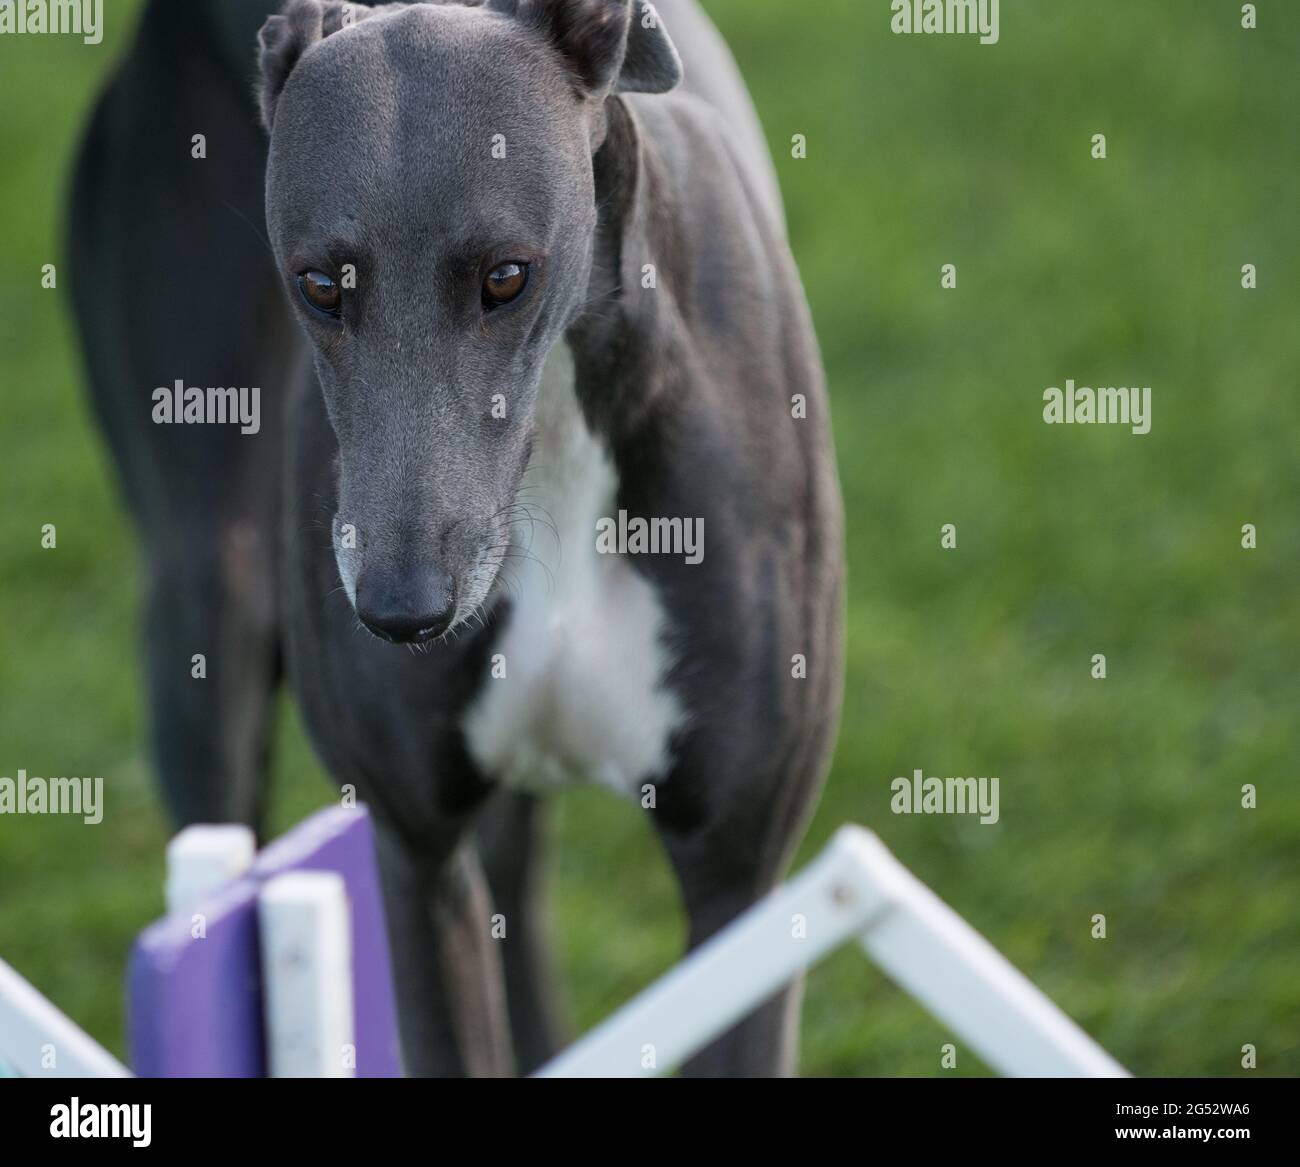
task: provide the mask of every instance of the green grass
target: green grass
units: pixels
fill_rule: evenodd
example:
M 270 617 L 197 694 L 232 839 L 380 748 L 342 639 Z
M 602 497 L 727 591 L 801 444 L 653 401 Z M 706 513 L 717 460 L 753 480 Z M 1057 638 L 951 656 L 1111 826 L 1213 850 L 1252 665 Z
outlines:
M 846 702 L 835 766 L 803 856 L 846 820 L 863 823 L 1137 1074 L 1238 1075 L 1242 1044 L 1257 1045 L 1260 1074 L 1300 1074 L 1300 811 L 1296 767 L 1300 757 L 1300 489 L 1297 296 L 1300 10 L 1261 4 L 1261 30 L 1242 32 L 1236 0 L 1002 4 L 1002 41 L 891 36 L 884 0 L 710 0 L 751 84 L 778 161 L 792 232 L 828 365 L 849 528 L 850 581 Z M 134 653 L 137 571 L 130 532 L 84 403 L 65 290 L 41 291 L 39 266 L 59 260 L 61 195 L 78 128 L 136 4 L 118 4 L 101 51 L 51 37 L 0 44 L 0 709 L 0 772 L 103 773 L 113 803 L 96 830 L 52 818 L 0 819 L 0 953 L 111 1047 L 121 1050 L 121 967 L 132 934 L 161 910 L 163 826 L 142 754 L 142 706 Z M 676 959 L 683 929 L 668 871 L 641 816 L 597 792 L 577 792 L 554 807 L 551 908 L 576 1024 L 590 1026 Z M 806 1073 L 936 1075 L 948 1031 L 848 949 L 812 973 L 805 998 Z M 997 774 L 1003 806 L 999 825 L 889 813 L 890 779 L 920 766 L 931 775 Z M 1041 391 L 1064 380 L 1153 386 L 1153 432 L 1043 425 Z M 282 828 L 327 796 L 287 708 L 276 764 L 275 823 Z M 1244 262 L 1259 264 L 1259 290 L 1239 287 Z M 1107 654 L 1109 679 L 1090 679 L 1091 654 Z M 939 266 L 957 264 L 958 289 L 940 289 Z M 940 550 L 942 524 L 957 524 L 958 550 Z M 39 548 L 44 522 L 58 524 L 57 550 Z M 985 1073 L 971 1052 L 960 1052 L 957 1074 Z M 1094 132 L 1107 133 L 1109 158 L 1089 158 Z M 1244 522 L 1258 525 L 1259 549 L 1239 547 Z M 789 157 L 793 133 L 808 135 L 808 159 Z M 1258 786 L 1259 809 L 1240 808 L 1242 784 Z M 1106 914 L 1108 939 L 1089 938 L 1093 914 Z

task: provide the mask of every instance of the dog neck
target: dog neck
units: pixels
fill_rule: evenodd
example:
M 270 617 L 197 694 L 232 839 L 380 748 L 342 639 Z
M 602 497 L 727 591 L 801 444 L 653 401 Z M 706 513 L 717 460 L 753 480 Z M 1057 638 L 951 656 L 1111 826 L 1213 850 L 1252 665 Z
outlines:
M 587 301 L 565 336 L 574 357 L 577 395 L 588 425 L 614 447 L 630 442 L 667 406 L 676 351 L 680 346 L 674 325 L 676 314 L 664 249 L 671 244 L 671 223 L 667 217 L 666 186 L 659 161 L 638 126 L 635 114 L 622 99 L 614 98 L 606 102 L 607 131 L 593 162 L 598 217 Z M 647 272 L 652 270 L 654 286 L 646 288 Z

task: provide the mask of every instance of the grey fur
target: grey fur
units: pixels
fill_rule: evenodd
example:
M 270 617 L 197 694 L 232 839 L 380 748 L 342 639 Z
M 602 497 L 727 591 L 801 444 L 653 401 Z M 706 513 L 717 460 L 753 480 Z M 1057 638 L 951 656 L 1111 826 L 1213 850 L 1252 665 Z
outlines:
M 677 668 L 670 680 L 693 718 L 676 742 L 654 819 L 678 874 L 696 945 L 780 880 L 824 774 L 839 703 L 842 569 L 841 522 L 822 375 L 806 307 L 785 241 L 771 169 L 726 50 L 690 0 L 665 0 L 662 21 L 645 28 L 624 0 L 566 0 L 498 6 L 418 5 L 383 9 L 330 36 L 310 0 L 295 0 L 286 17 L 305 42 L 286 44 L 277 31 L 268 72 L 268 226 L 288 291 L 313 341 L 316 380 L 298 399 L 292 498 L 319 499 L 335 545 L 300 538 L 290 543 L 289 659 L 312 735 L 332 771 L 384 808 L 411 854 L 424 857 L 431 880 L 493 786 L 469 759 L 458 725 L 479 687 L 509 599 L 493 588 L 530 442 L 533 406 L 546 353 L 563 338 L 574 352 L 583 414 L 610 449 L 620 475 L 620 503 L 636 514 L 702 516 L 714 537 L 703 566 L 650 557 L 637 565 L 666 601 Z M 460 634 L 415 657 L 355 635 L 348 599 L 376 571 L 411 603 L 450 587 Z M 779 1074 L 793 1068 L 795 989 L 760 1010 L 687 1068 L 702 1074 Z M 357 265 L 359 288 L 340 329 L 316 319 L 297 296 L 293 273 L 346 256 Z M 508 317 L 480 319 L 475 290 L 486 266 L 521 249 L 535 257 L 536 284 Z M 679 21 L 686 85 L 671 94 L 628 93 L 678 58 L 663 38 Z M 626 52 L 602 33 L 607 19 L 656 48 Z M 437 992 L 418 978 L 403 1007 L 437 1011 Z M 492 393 L 507 395 L 508 420 L 488 420 Z M 356 526 L 357 549 L 340 546 L 341 521 Z M 807 395 L 808 419 L 792 418 L 793 394 Z M 657 266 L 658 288 L 642 288 L 643 264 Z M 808 658 L 807 679 L 790 678 L 795 654 Z M 493 135 L 505 135 L 507 159 L 492 157 Z

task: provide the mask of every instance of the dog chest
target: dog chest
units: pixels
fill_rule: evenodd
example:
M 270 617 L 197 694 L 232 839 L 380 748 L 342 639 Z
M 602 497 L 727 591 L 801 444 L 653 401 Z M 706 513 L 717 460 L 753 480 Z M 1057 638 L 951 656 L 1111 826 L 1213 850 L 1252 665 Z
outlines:
M 684 720 L 678 699 L 662 685 L 670 663 L 664 648 L 667 616 L 651 584 L 621 555 L 599 554 L 596 544 L 597 521 L 614 513 L 618 482 L 612 461 L 585 424 L 574 392 L 573 363 L 566 346 L 560 344 L 548 360 L 538 401 L 536 441 L 518 498 L 536 520 L 515 524 L 516 549 L 504 565 L 501 585 L 510 601 L 509 619 L 493 647 L 494 668 L 468 710 L 463 728 L 472 759 L 489 775 L 510 786 L 539 789 L 590 781 L 636 796 L 641 783 L 659 777 L 667 766 L 672 733 Z

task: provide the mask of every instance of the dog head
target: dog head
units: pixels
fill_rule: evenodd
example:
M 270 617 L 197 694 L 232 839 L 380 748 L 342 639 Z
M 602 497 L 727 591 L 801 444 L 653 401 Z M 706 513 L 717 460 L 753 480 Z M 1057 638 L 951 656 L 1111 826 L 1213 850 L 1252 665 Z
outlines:
M 606 100 L 621 91 L 665 92 L 680 80 L 680 61 L 653 8 L 639 0 L 488 0 L 482 3 L 396 3 L 376 8 L 318 0 L 293 0 L 261 30 L 262 114 L 271 136 L 267 178 L 267 222 L 285 288 L 313 345 L 318 376 L 339 451 L 335 552 L 342 581 L 362 623 L 387 640 L 416 643 L 435 639 L 469 617 L 487 596 L 509 543 L 508 524 L 529 452 L 536 398 L 546 357 L 585 306 L 597 218 L 592 159 L 605 134 Z

